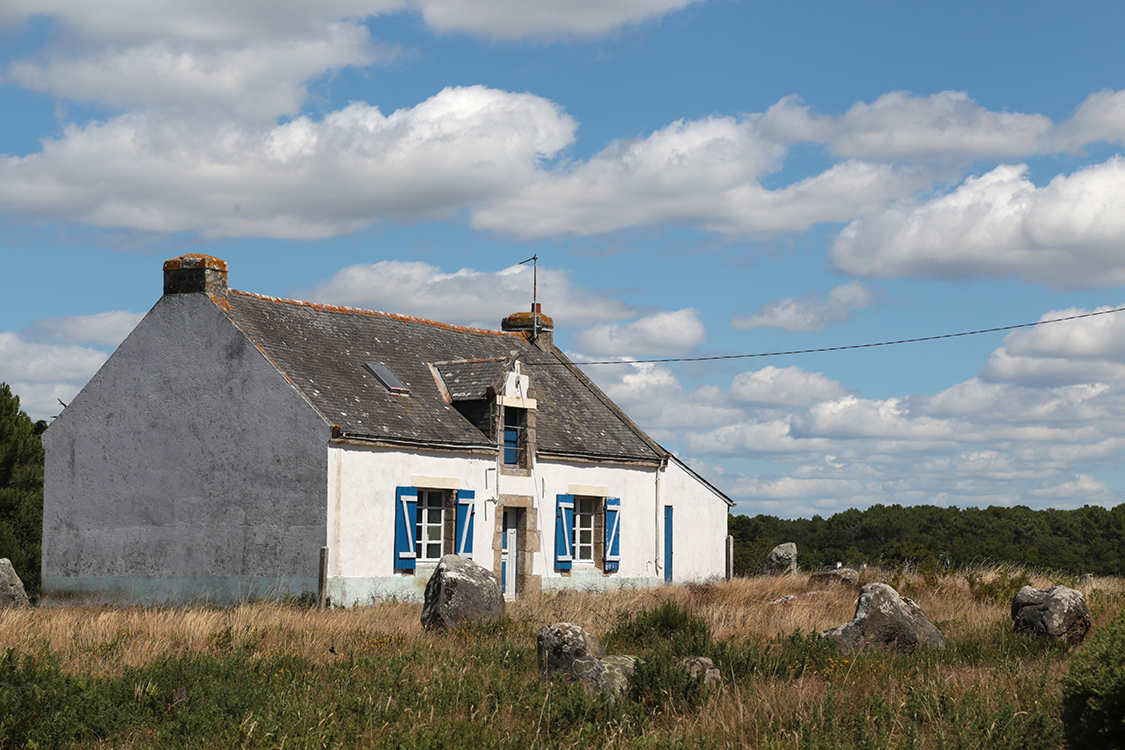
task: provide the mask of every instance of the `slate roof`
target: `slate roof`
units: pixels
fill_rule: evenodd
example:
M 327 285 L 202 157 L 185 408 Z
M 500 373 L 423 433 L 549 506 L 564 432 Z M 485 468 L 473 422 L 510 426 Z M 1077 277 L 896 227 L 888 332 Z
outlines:
M 507 361 L 506 357 L 475 360 L 438 363 L 435 365 L 453 401 L 466 400 L 480 400 L 486 398 L 486 390 L 493 382 Z
M 329 424 L 340 426 L 343 436 L 412 444 L 495 448 L 495 444 L 444 399 L 429 365 L 435 364 L 454 398 L 481 398 L 509 356 L 516 351 L 537 397 L 537 439 L 539 452 L 596 458 L 655 461 L 667 454 L 635 425 L 554 346 L 537 347 L 519 333 L 466 328 L 400 315 L 287 300 L 232 290 L 216 301 L 234 323 L 290 381 Z M 409 395 L 393 395 L 363 366 L 366 362 L 385 365 L 409 390 Z

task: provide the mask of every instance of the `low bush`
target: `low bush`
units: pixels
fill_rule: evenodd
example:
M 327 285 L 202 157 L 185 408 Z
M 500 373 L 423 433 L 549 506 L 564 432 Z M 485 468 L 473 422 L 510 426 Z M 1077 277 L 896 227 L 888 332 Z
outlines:
M 1075 748 L 1125 748 L 1125 611 L 1116 617 L 1108 626 L 1093 634 L 1082 652 L 1074 658 L 1062 685 L 1062 719 L 1068 747 Z
M 711 643 L 711 629 L 708 622 L 674 601 L 668 601 L 658 607 L 625 617 L 604 639 L 604 644 L 611 653 L 635 653 L 653 649 L 662 650 L 667 649 L 677 656 L 698 655 L 705 653 Z
M 1001 568 L 987 581 L 979 572 L 971 572 L 964 574 L 971 593 L 978 599 L 998 604 L 1010 604 L 1018 591 L 1023 587 L 1031 584 L 1031 578 L 1026 571 Z

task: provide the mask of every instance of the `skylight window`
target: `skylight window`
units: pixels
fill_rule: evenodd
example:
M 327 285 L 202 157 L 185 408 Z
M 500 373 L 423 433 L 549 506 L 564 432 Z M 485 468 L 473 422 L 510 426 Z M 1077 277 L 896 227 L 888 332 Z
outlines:
M 392 394 L 403 395 L 409 395 L 409 389 L 401 383 L 395 375 L 391 373 L 387 367 L 381 364 L 367 363 L 363 366 Z

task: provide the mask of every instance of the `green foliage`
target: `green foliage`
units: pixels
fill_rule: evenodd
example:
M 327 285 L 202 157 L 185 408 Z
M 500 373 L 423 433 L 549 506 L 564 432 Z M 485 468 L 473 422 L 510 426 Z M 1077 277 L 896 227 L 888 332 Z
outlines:
M 827 518 L 783 519 L 766 515 L 728 517 L 728 531 L 735 539 L 734 566 L 737 575 L 758 573 L 769 550 L 781 542 L 797 543 L 803 568 L 834 567 L 837 562 L 852 564 L 867 562 L 909 563 L 924 573 L 924 567 L 963 568 L 990 562 L 1079 574 L 1125 575 L 1125 503 L 1111 509 L 1089 506 L 1074 510 L 1032 510 L 1024 506 L 958 509 L 927 506 L 876 505 L 863 510 L 850 509 Z
M 629 698 L 635 701 L 650 715 L 674 712 L 689 712 L 697 709 L 705 697 L 705 690 L 702 679 L 692 675 L 685 669 L 679 666 L 672 660 L 665 658 L 651 658 L 637 663 L 635 674 L 630 678 Z
M 0 557 L 8 557 L 29 594 L 35 595 L 39 593 L 42 519 L 44 453 L 39 436 L 47 426 L 43 422 L 35 423 L 20 409 L 20 403 L 7 384 L 0 383 Z
M 1125 748 L 1125 612 L 1121 612 L 1106 628 L 1095 632 L 1071 664 L 1062 686 L 1062 716 L 1068 748 Z
M 1000 568 L 989 581 L 985 581 L 979 572 L 969 572 L 965 574 L 965 579 L 971 592 L 976 598 L 998 604 L 1010 605 L 1016 594 L 1023 587 L 1031 584 L 1030 575 L 1026 571 Z
M 710 624 L 673 601 L 669 601 L 656 608 L 637 613 L 622 620 L 604 639 L 604 644 L 611 653 L 636 653 L 655 648 L 668 651 L 677 656 L 698 655 L 704 654 L 711 644 Z

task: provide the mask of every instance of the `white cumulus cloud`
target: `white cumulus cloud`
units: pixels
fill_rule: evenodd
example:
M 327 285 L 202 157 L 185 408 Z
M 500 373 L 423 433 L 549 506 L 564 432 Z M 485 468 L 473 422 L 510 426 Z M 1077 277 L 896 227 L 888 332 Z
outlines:
M 679 121 L 644 138 L 616 142 L 583 163 L 562 166 L 522 188 L 518 195 L 489 202 L 474 212 L 471 221 L 476 228 L 501 230 L 523 237 L 567 235 L 582 236 L 635 227 L 662 225 L 694 225 L 709 231 L 756 236 L 802 231 L 819 222 L 844 221 L 929 184 L 925 171 L 863 162 L 841 162 L 821 173 L 777 189 L 763 188 L 758 179 L 778 168 L 785 149 L 759 135 L 752 120 L 714 117 L 696 121 Z
M 194 119 L 232 117 L 241 120 L 271 120 L 280 115 L 297 113 L 308 96 L 307 83 L 310 79 L 349 66 L 365 66 L 394 57 L 393 49 L 372 43 L 366 28 L 356 23 L 330 23 L 315 35 L 248 42 L 237 46 L 195 45 L 163 40 L 123 47 L 105 47 L 82 55 L 60 50 L 37 58 L 18 60 L 9 65 L 7 81 L 66 100 L 94 101 L 114 107 L 152 109 Z
M 593 326 L 579 333 L 575 342 L 575 348 L 592 355 L 629 357 L 642 356 L 673 356 L 690 352 L 706 339 L 706 329 L 697 310 L 689 308 L 680 310 L 654 313 L 628 323 L 604 323 Z
M 783 98 L 764 113 L 759 123 L 761 131 L 779 142 L 816 142 L 826 144 L 832 153 L 847 158 L 886 160 L 941 160 L 983 157 L 1016 158 L 1050 148 L 1048 141 L 1054 127 L 1050 118 L 1042 115 L 991 111 L 971 100 L 966 92 L 946 91 L 927 96 L 916 96 L 900 91 L 882 95 L 872 103 L 858 102 L 841 116 L 817 115 L 796 96 Z
M 260 130 L 231 124 L 202 128 L 192 123 L 143 115 L 126 115 L 82 127 L 70 126 L 62 138 L 45 141 L 42 152 L 25 157 L 0 157 L 0 211 L 29 217 L 158 232 L 198 231 L 205 237 L 319 238 L 355 231 L 381 220 L 406 221 L 445 216 L 464 204 L 509 193 L 535 176 L 540 159 L 554 154 L 571 142 L 576 123 L 551 102 L 537 97 L 474 86 L 446 89 L 414 107 L 385 114 L 366 104 L 354 104 L 316 120 L 306 117 Z
M 332 277 L 295 294 L 304 299 L 335 304 L 342 304 L 434 319 L 445 322 L 492 329 L 499 328 L 502 317 L 529 309 L 533 270 L 526 266 L 514 266 L 494 273 L 466 268 L 450 273 L 423 262 L 383 261 L 346 267 Z M 556 329 L 585 326 L 597 321 L 626 319 L 636 316 L 635 308 L 621 301 L 575 284 L 565 271 L 541 267 L 538 271 L 538 297 L 543 313 L 554 320 Z
M 764 304 L 751 316 L 735 316 L 731 321 L 731 326 L 738 331 L 762 327 L 774 327 L 789 331 L 810 331 L 821 330 L 830 325 L 848 320 L 853 311 L 869 306 L 879 298 L 878 292 L 858 282 L 850 282 L 833 288 L 826 296 L 813 293 L 802 297 L 791 297 Z
M 1125 283 L 1125 258 L 1120 251 L 1125 238 L 1125 164 L 1123 158 L 1116 156 L 1107 161 L 1052 180 L 1040 189 L 1027 178 L 1027 166 L 1000 166 L 979 177 L 971 177 L 952 192 L 921 202 L 902 201 L 851 223 L 837 236 L 828 259 L 833 268 L 861 277 L 930 277 L 960 279 L 981 276 L 995 278 L 1012 277 L 1055 288 L 1095 288 Z
M 815 402 L 837 399 L 849 394 L 838 381 L 829 379 L 821 373 L 812 373 L 795 366 L 781 368 L 768 366 L 758 370 L 741 373 L 734 378 L 730 385 L 729 391 L 732 398 L 741 403 L 759 406 L 807 407 Z
M 50 316 L 35 321 L 21 332 L 21 337 L 31 341 L 47 341 L 66 344 L 90 344 L 111 347 L 115 347 L 123 341 L 143 317 L 143 313 L 136 313 L 128 311 L 109 311 L 90 315 L 78 315 L 61 318 Z

